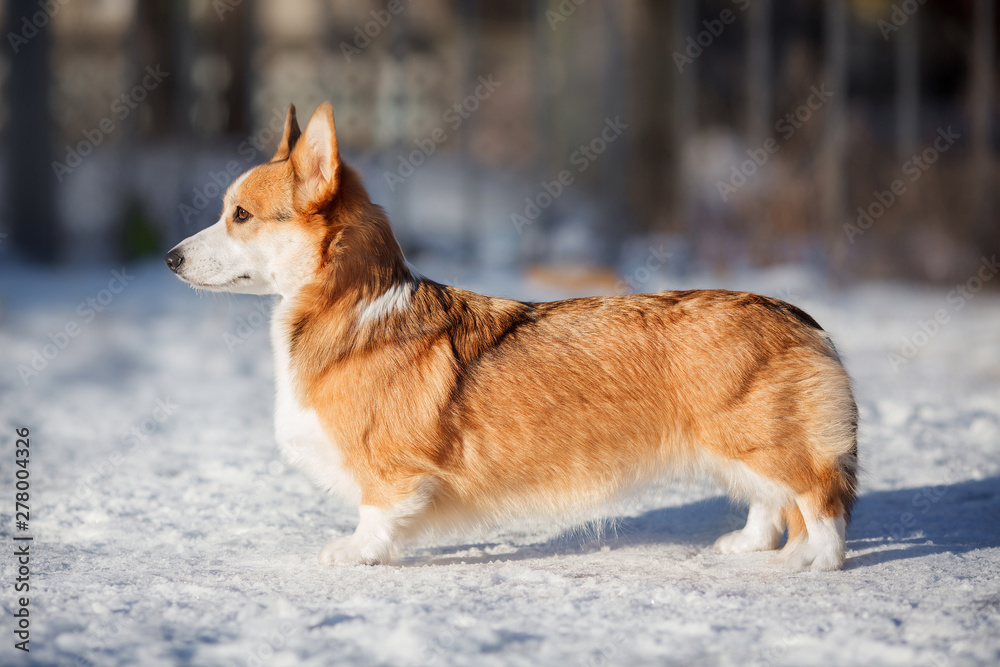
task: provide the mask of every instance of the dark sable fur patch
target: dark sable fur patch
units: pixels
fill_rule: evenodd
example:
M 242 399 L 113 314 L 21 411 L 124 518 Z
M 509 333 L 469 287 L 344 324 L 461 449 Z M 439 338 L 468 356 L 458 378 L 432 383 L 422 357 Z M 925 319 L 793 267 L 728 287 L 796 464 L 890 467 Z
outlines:
M 296 349 L 307 324 L 308 318 L 303 316 L 296 320 L 292 325 L 289 334 L 290 351 L 294 352 Z
M 791 304 L 780 300 L 749 293 L 746 298 L 746 303 L 763 306 L 775 312 L 790 315 L 809 327 L 822 331 L 822 327 L 809 315 L 801 309 Z
M 532 305 L 513 301 L 504 303 L 510 307 L 504 309 L 498 308 L 480 295 L 470 295 L 472 299 L 456 299 L 450 288 L 425 279 L 424 284 L 433 292 L 448 315 L 448 323 L 444 333 L 448 336 L 454 354 L 461 367 L 471 366 L 485 354 L 495 349 L 523 325 L 537 321 L 536 309 Z
M 796 306 L 783 302 L 779 302 L 782 303 L 786 311 L 798 319 L 798 320 L 807 325 L 818 330 L 823 331 L 822 327 L 811 316 L 801 309 Z
M 432 309 L 422 315 L 430 320 L 436 319 L 433 311 L 439 312 L 439 327 L 434 335 L 442 337 L 448 342 L 456 365 L 455 381 L 451 389 L 449 404 L 453 406 L 460 401 L 467 382 L 475 373 L 480 360 L 496 350 L 525 326 L 537 322 L 539 311 L 531 304 L 515 301 L 496 301 L 478 294 L 464 292 L 423 278 L 418 289 L 429 299 L 425 303 Z

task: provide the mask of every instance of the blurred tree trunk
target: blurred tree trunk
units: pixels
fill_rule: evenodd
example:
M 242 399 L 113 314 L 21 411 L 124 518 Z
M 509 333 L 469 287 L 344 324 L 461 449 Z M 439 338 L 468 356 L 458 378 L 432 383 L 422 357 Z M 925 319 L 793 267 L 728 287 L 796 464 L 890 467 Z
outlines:
M 648 0 L 632 16 L 631 34 L 635 36 L 626 70 L 629 75 L 628 114 L 635 128 L 628 136 L 629 164 L 627 185 L 629 189 L 628 198 L 637 231 L 648 232 L 658 226 L 662 229 L 664 219 L 670 211 L 665 209 L 677 196 L 672 184 L 676 181 L 674 174 L 678 162 L 676 148 L 669 135 L 671 128 L 671 70 L 677 71 L 672 62 L 670 34 L 674 13 L 670 5 L 660 0 Z
M 6 184 L 13 243 L 31 259 L 43 262 L 55 262 L 62 255 L 55 199 L 55 174 L 53 170 L 53 120 L 49 109 L 51 38 L 51 20 L 41 28 L 31 24 L 32 17 L 39 12 L 38 0 L 9 0 L 5 9 L 6 27 L 3 34 L 23 37 L 25 41 L 18 41 L 11 63 L 10 77 L 7 84 L 8 116 L 6 153 Z
M 173 107 L 174 132 L 185 139 L 190 139 L 194 133 L 191 112 L 194 100 L 190 76 L 193 67 L 194 43 L 190 6 L 188 2 L 171 3 L 169 34 L 171 57 L 177 71 L 173 85 L 171 103 Z
M 232 81 L 226 90 L 224 97 L 228 113 L 225 131 L 239 135 L 251 132 L 253 128 L 251 84 L 252 72 L 251 58 L 252 54 L 252 45 L 256 42 L 253 15 L 255 1 L 245 0 L 235 7 L 230 19 L 225 22 L 233 25 L 221 26 L 215 37 L 232 68 Z M 265 118 L 261 121 L 265 123 L 269 120 Z
M 552 155 L 562 152 L 564 137 L 559 133 L 559 129 L 553 120 L 555 114 L 550 93 L 550 60 L 556 47 L 554 31 L 549 28 L 545 14 L 549 7 L 545 0 L 534 0 L 531 4 L 531 69 L 534 79 L 532 83 L 535 107 L 533 111 L 535 134 L 540 140 L 530 171 L 532 180 L 536 183 L 543 179 L 551 168 Z M 540 245 L 536 239 L 549 237 L 551 230 L 551 218 L 547 215 L 541 215 L 529 229 L 529 235 L 535 242 L 525 246 L 524 259 L 529 263 L 538 262 L 541 258 Z
M 972 177 L 969 184 L 972 189 L 975 236 L 981 250 L 988 253 L 995 252 L 1000 244 L 1000 227 L 993 218 L 994 211 L 993 130 L 991 126 L 991 116 L 993 109 L 996 48 L 995 40 L 996 18 L 995 0 L 976 0 L 974 4 L 973 25 L 971 113 L 972 121 Z
M 748 6 L 748 31 L 747 48 L 748 74 L 746 78 L 747 86 L 747 128 L 748 138 L 755 147 L 768 136 L 768 130 L 771 120 L 772 89 L 771 84 L 771 45 L 772 41 L 771 32 L 772 11 L 771 0 L 757 0 Z
M 918 48 L 919 24 L 921 12 L 915 12 L 901 28 L 895 36 L 896 74 L 897 89 L 896 100 L 896 142 L 898 159 L 902 162 L 912 157 L 917 149 L 920 98 L 919 91 L 919 52 Z
M 147 134 L 153 136 L 166 136 L 175 131 L 177 123 L 176 102 L 182 71 L 178 66 L 177 53 L 174 43 L 174 31 L 177 26 L 176 14 L 183 11 L 181 4 L 164 0 L 144 0 L 137 4 L 135 16 L 135 33 L 131 40 L 130 50 L 135 56 L 134 64 L 140 72 L 145 65 L 159 66 L 171 75 L 158 85 L 157 97 L 159 103 L 149 106 L 147 112 L 151 121 Z
M 633 230 L 627 209 L 624 177 L 627 169 L 626 149 L 627 141 L 623 140 L 608 143 L 605 156 L 600 163 L 602 187 L 602 212 L 597 231 L 600 242 L 598 261 L 607 266 L 614 266 L 619 261 L 623 239 Z M 624 45 L 625 39 L 621 6 L 617 3 L 609 3 L 601 6 L 603 35 L 605 46 L 604 71 L 602 75 L 602 105 L 604 118 L 613 119 L 621 115 L 627 124 L 630 120 L 627 114 L 624 70 L 625 66 Z
M 826 0 L 824 25 L 825 39 L 825 75 L 827 85 L 832 94 L 825 110 L 825 124 L 823 136 L 822 162 L 820 171 L 823 196 L 823 215 L 826 238 L 834 238 L 839 241 L 833 251 L 834 261 L 839 263 L 844 247 L 844 235 L 840 226 L 844 223 L 845 200 L 844 171 L 845 143 L 845 109 L 848 95 L 847 75 L 848 8 L 845 0 Z
M 465 263 L 470 263 L 474 260 L 475 242 L 475 231 L 473 227 L 477 221 L 477 210 L 482 197 L 482 180 L 476 177 L 475 168 L 471 158 L 470 148 L 479 132 L 481 123 L 479 115 L 475 114 L 458 130 L 463 149 L 461 154 L 462 166 L 461 172 L 464 214 L 462 218 L 460 234 L 460 260 Z M 479 49 L 481 43 L 480 20 L 480 0 L 463 0 L 459 5 L 459 20 L 464 38 L 463 47 L 463 90 L 475 90 L 477 78 L 482 70 L 481 55 Z M 407 17 L 405 11 L 400 21 L 405 21 Z M 402 38 L 402 30 L 396 34 Z
M 685 145 L 692 139 L 696 126 L 697 94 L 697 62 L 685 64 L 683 71 L 678 71 L 676 67 L 673 73 L 673 137 L 676 160 L 674 172 L 673 230 L 684 232 L 690 230 L 689 219 L 690 212 L 689 197 L 689 187 L 685 165 Z M 694 33 L 693 27 L 695 22 L 697 7 L 694 0 L 677 0 L 673 5 L 674 11 L 672 37 L 673 51 L 684 53 L 686 37 Z

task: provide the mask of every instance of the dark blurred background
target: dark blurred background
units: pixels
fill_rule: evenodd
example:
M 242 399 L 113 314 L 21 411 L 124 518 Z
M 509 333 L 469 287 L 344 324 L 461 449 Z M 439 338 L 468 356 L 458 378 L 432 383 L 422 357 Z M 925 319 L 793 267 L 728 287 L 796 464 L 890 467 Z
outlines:
M 2 7 L 5 45 L 0 49 L 0 189 L 0 257 L 74 265 L 155 256 L 217 218 L 221 191 L 241 171 L 271 156 L 285 107 L 294 102 L 303 126 L 317 103 L 333 102 L 342 154 L 363 172 L 374 200 L 387 208 L 409 259 L 430 255 L 486 267 L 564 271 L 573 267 L 620 276 L 625 260 L 646 255 L 677 274 L 792 263 L 813 265 L 837 281 L 889 277 L 942 283 L 962 276 L 1000 248 L 998 205 L 997 9 L 995 0 L 519 0 L 7 0 Z

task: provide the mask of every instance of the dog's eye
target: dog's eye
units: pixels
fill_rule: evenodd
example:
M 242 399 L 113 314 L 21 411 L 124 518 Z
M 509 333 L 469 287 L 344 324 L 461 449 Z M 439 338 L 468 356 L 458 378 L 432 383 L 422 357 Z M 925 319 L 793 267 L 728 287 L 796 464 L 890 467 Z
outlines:
M 251 216 L 249 212 L 245 209 L 237 205 L 234 215 L 235 220 L 239 222 L 244 222 L 248 220 Z

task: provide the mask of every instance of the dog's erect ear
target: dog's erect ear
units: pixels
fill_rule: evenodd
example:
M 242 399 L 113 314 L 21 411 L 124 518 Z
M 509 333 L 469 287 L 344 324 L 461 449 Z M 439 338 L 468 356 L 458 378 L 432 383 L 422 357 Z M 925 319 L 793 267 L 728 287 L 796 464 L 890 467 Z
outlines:
M 319 201 L 330 196 L 336 187 L 340 161 L 336 138 L 332 105 L 328 102 L 323 102 L 314 112 L 305 130 L 293 148 L 291 154 L 291 160 L 299 185 L 295 195 L 296 205 Z
M 283 130 L 283 134 L 276 151 L 274 155 L 271 159 L 271 163 L 287 159 L 301 134 L 297 121 L 295 109 L 294 105 L 290 104 L 288 108 Z

